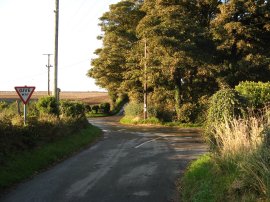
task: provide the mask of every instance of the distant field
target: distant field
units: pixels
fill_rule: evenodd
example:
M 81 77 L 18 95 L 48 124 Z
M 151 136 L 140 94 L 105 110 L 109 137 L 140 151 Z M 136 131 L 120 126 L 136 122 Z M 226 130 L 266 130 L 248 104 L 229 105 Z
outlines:
M 64 99 L 71 100 L 81 101 L 85 103 L 92 104 L 98 104 L 104 102 L 109 102 L 110 100 L 108 94 L 109 93 L 103 92 L 61 92 L 60 95 L 60 99 Z M 14 101 L 17 99 L 19 99 L 19 97 L 15 91 L 0 91 L 0 100 L 9 101 Z M 32 99 L 37 99 L 41 97 L 47 96 L 47 92 L 43 91 L 37 91 L 39 92 L 34 92 L 31 98 Z

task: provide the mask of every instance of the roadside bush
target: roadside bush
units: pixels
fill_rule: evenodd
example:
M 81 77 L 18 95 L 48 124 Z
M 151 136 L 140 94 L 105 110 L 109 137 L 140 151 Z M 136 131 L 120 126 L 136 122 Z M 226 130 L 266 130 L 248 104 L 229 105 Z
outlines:
M 190 103 L 186 103 L 182 105 L 179 110 L 178 121 L 182 122 L 183 123 L 194 123 L 196 118 L 197 112 L 196 114 L 197 108 L 196 104 Z
M 103 113 L 104 113 L 108 114 L 110 111 L 110 103 L 105 102 L 107 103 L 102 103 L 99 105 L 99 109 L 103 111 Z
M 23 105 L 20 101 L 18 104 L 18 102 L 14 102 L 12 103 L 8 103 L 8 105 L 2 110 L 0 111 L 6 115 L 13 116 L 17 114 L 18 114 L 18 108 L 19 106 L 22 114 L 23 112 Z
M 137 117 L 141 117 L 143 113 L 143 105 L 144 104 L 140 103 L 131 102 L 127 104 L 125 108 L 125 115 L 128 116 Z
M 201 97 L 198 101 L 197 105 L 196 106 L 196 114 L 195 112 L 196 116 L 194 117 L 196 117 L 194 122 L 198 124 L 204 124 L 206 122 L 207 118 L 207 112 L 209 105 L 209 98 L 208 96 L 205 96 Z
M 7 130 L 12 126 L 11 117 L 3 113 L 1 113 L 0 116 L 0 136 L 4 136 L 5 135 L 5 131 L 9 131 Z
M 174 117 L 176 117 L 176 113 L 175 110 L 170 110 L 164 107 L 165 108 L 159 107 L 157 110 L 157 118 L 162 121 L 165 122 L 169 122 L 174 121 Z
M 231 89 L 224 89 L 217 92 L 211 97 L 207 114 L 206 124 L 204 134 L 205 138 L 209 143 L 212 150 L 216 147 L 218 143 L 216 138 L 215 137 L 215 133 L 216 133 L 215 129 L 216 125 L 218 125 L 227 121 L 233 120 L 235 118 L 243 116 L 245 113 L 245 101 L 235 90 Z
M 25 127 L 23 124 L 23 117 L 16 115 L 11 117 L 8 115 L 1 115 L 0 120 L 0 163 L 11 153 L 19 151 L 28 150 L 40 145 L 46 144 L 46 142 L 51 142 L 65 136 L 69 135 L 78 130 L 84 128 L 88 126 L 88 120 L 84 117 L 75 117 L 77 118 L 69 117 L 63 117 L 62 116 L 60 120 L 56 115 L 48 114 L 43 114 L 38 117 L 29 117 L 27 120 L 27 124 Z
M 248 107 L 255 109 L 261 108 L 265 106 L 266 104 L 270 102 L 270 82 L 265 83 L 261 82 L 245 81 L 247 82 L 242 82 L 237 86 L 235 88 L 237 92 L 238 92 L 247 99 Z
M 4 101 L 0 101 L 0 110 L 2 110 L 8 108 L 8 103 Z
M 152 106 L 148 106 L 147 113 L 147 114 L 149 118 L 153 118 L 153 117 L 157 118 L 157 109 L 156 108 Z
M 86 104 L 85 107 L 85 112 L 87 113 L 92 111 L 92 107 L 88 104 Z
M 153 106 L 149 106 L 147 110 L 147 118 L 145 121 L 143 118 L 143 104 L 141 103 L 131 102 L 127 104 L 125 108 L 125 115 L 120 121 L 121 123 L 126 124 L 160 124 L 161 122 L 157 117 L 158 113 L 157 109 Z
M 49 97 L 44 97 L 39 99 L 36 105 L 37 108 L 40 113 L 51 114 L 58 115 L 59 113 L 59 111 L 57 101 L 55 97 L 47 96 Z
M 217 92 L 211 97 L 207 114 L 207 124 L 210 124 L 220 122 L 224 122 L 226 118 L 227 119 L 230 120 L 234 118 L 235 117 L 239 117 L 246 113 L 245 112 L 246 100 L 242 97 L 240 96 L 238 92 L 232 89 L 224 89 Z
M 39 115 L 39 111 L 37 107 L 37 102 L 35 101 L 30 101 L 27 105 L 27 116 L 30 117 L 38 117 Z
M 61 101 L 60 104 L 60 113 L 62 116 L 71 117 L 84 117 L 85 115 L 85 108 L 83 103 L 67 101 Z
M 48 98 L 42 98 L 37 104 L 37 108 L 35 102 L 28 103 L 28 109 L 27 124 L 24 126 L 23 116 L 18 115 L 17 108 L 17 103 L 15 102 L 11 104 L 4 110 L 0 111 L 0 165 L 5 167 L 5 163 L 15 154 L 25 151 L 32 151 L 32 149 L 43 147 L 42 146 L 73 134 L 90 125 L 84 115 L 84 105 L 80 103 L 74 103 L 66 102 L 62 105 L 61 112 L 63 116 L 59 117 L 54 111 L 55 107 L 54 99 Z M 39 111 L 39 113 L 36 112 L 36 107 Z
M 93 111 L 97 114 L 99 109 L 99 105 L 93 105 L 92 107 L 92 111 Z
M 16 115 L 12 117 L 11 122 L 13 126 L 23 126 L 24 122 L 24 120 L 23 116 L 17 115 Z

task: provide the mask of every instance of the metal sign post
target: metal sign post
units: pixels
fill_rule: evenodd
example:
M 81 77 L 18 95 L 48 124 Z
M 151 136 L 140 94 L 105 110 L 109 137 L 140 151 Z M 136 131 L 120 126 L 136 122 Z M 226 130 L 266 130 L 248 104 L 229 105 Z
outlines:
M 26 125 L 26 121 L 27 113 L 27 108 L 25 103 L 24 106 L 24 125 Z
M 24 104 L 24 125 L 26 125 L 27 110 L 27 106 L 26 105 L 29 101 L 35 89 L 35 87 L 31 86 L 32 87 L 26 86 L 17 86 L 19 87 L 15 87 L 15 89 L 20 98 Z

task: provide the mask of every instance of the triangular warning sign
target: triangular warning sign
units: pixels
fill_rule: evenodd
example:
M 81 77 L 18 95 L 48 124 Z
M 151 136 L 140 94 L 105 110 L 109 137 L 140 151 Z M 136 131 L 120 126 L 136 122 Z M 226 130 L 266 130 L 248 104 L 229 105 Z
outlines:
M 17 86 L 19 87 L 15 87 L 15 89 L 17 93 L 21 99 L 24 104 L 27 104 L 35 89 L 35 87 L 31 86 L 32 87 L 26 86 Z

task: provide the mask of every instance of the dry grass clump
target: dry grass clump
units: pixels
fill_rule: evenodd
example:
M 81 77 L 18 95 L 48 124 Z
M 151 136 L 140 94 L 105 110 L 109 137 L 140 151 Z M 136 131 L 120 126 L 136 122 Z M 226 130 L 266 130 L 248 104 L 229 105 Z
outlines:
M 240 119 L 226 120 L 224 123 L 220 123 L 214 126 L 214 130 L 213 135 L 215 142 L 216 151 L 220 157 L 225 159 L 238 157 L 239 155 L 243 157 L 252 153 L 261 146 L 264 140 L 263 133 L 265 129 L 265 123 L 260 118 L 250 117 L 246 119 Z
M 245 201 L 253 200 L 255 195 L 256 199 L 270 200 L 270 143 L 269 145 L 270 125 L 269 111 L 268 109 L 264 111 L 263 115 L 259 116 L 250 115 L 243 119 L 230 119 L 232 120 L 225 119 L 224 123 L 214 124 L 213 123 L 210 141 L 212 145 L 214 156 L 220 167 L 224 169 L 224 172 L 232 172 L 231 175 L 235 176 L 235 180 L 228 189 L 231 194 L 239 197 L 239 192 L 241 197 L 236 200 Z

